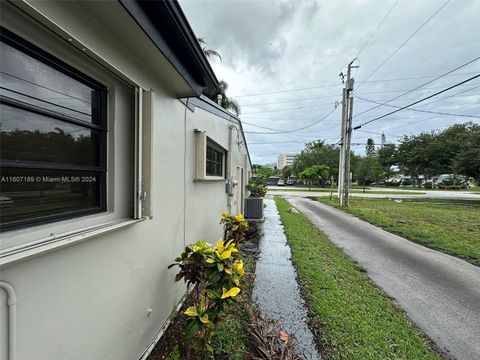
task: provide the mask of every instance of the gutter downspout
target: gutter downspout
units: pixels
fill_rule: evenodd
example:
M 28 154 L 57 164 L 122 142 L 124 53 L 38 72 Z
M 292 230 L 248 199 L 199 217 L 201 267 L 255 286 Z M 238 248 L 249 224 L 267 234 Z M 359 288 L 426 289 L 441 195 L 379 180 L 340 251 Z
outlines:
M 232 130 L 233 125 L 229 125 L 231 126 L 228 126 L 228 154 L 226 167 L 227 171 L 226 175 L 228 188 L 233 185 L 232 168 L 232 138 L 233 128 Z M 227 210 L 232 213 L 232 195 L 229 193 L 227 193 Z
M 14 288 L 8 283 L 0 280 L 0 288 L 3 288 L 7 294 L 8 316 L 8 360 L 16 360 L 16 304 L 17 300 Z

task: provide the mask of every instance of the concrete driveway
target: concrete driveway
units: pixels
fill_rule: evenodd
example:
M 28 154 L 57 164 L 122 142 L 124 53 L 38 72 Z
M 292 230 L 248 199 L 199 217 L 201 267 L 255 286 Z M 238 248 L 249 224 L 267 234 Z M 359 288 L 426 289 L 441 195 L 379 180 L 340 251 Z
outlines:
M 480 359 L 480 268 L 462 260 L 424 247 L 392 234 L 332 207 L 304 198 L 294 193 L 289 193 L 285 198 L 306 216 L 351 258 L 367 271 L 368 276 L 387 294 L 395 299 L 417 325 L 443 350 L 455 359 L 476 360 Z

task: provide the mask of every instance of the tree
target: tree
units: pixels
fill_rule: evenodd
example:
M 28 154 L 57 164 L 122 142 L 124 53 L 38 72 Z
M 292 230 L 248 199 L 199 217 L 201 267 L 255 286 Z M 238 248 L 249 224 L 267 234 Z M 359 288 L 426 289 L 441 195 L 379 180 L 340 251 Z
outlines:
M 309 186 L 309 191 L 311 190 L 311 186 L 316 180 L 320 180 L 322 184 L 327 180 L 330 174 L 330 168 L 326 165 L 314 165 L 312 166 L 307 168 L 300 173 L 300 178 L 305 180 L 308 182 Z
M 449 173 L 463 175 L 474 178 L 480 181 L 480 125 L 469 122 L 470 123 L 456 124 L 451 126 L 439 134 L 439 140 L 443 145 L 443 154 L 449 158 L 444 160 L 448 162 L 450 170 Z
M 281 171 L 281 175 L 284 179 L 288 179 L 293 173 L 293 169 L 291 165 L 286 165 Z
M 379 163 L 383 168 L 385 175 L 386 180 L 390 176 L 391 172 L 390 169 L 392 166 L 397 164 L 397 150 L 395 144 L 387 143 L 378 149 L 377 154 L 377 158 Z
M 372 138 L 368 138 L 366 148 L 365 146 L 366 155 L 369 156 L 374 156 L 375 154 L 375 144 L 373 139 Z
M 384 172 L 382 167 L 378 159 L 378 157 L 374 156 L 368 156 L 361 158 L 354 174 L 355 177 L 358 183 L 363 185 L 363 190 L 365 193 L 365 185 L 369 185 L 371 183 L 379 180 L 382 176 Z
M 266 182 L 269 177 L 273 175 L 273 169 L 270 169 L 272 168 L 257 164 L 253 164 L 252 167 L 252 171 L 255 177 L 257 178 L 261 178 Z
M 220 107 L 221 105 L 224 109 L 231 110 L 238 116 L 240 114 L 241 110 L 240 106 L 237 101 L 231 98 L 227 97 L 226 92 L 228 88 L 228 83 L 222 79 L 215 88 L 209 88 L 205 89 L 204 94 L 209 98 L 217 104 L 219 96 L 221 96 Z M 214 56 L 222 60 L 220 53 L 213 49 L 209 49 L 205 46 L 208 43 L 202 38 L 197 38 L 197 40 L 202 47 L 202 51 L 207 58 L 210 58 Z
M 215 88 L 206 89 L 204 94 L 216 103 L 217 103 L 219 96 L 221 97 L 220 104 L 224 109 L 231 110 L 238 116 L 240 114 L 241 110 L 240 106 L 236 100 L 230 98 L 225 94 L 228 89 L 228 84 L 222 79 Z
M 430 132 L 412 136 L 405 136 L 398 148 L 397 156 L 399 165 L 401 170 L 405 175 L 409 175 L 416 179 L 421 175 L 425 175 L 428 179 L 446 172 L 446 168 L 443 163 L 442 145 L 438 142 L 438 138 L 436 132 Z
M 207 58 L 212 57 L 214 56 L 220 58 L 218 59 L 222 60 L 220 53 L 215 50 L 206 48 L 207 42 L 202 38 L 197 38 L 197 40 L 202 47 L 202 50 L 204 54 Z
M 306 144 L 304 149 L 296 158 L 292 166 L 294 174 L 299 174 L 307 168 L 317 164 L 323 164 L 328 166 L 334 176 L 338 175 L 339 148 L 334 146 L 325 144 L 325 142 L 321 140 L 313 141 Z

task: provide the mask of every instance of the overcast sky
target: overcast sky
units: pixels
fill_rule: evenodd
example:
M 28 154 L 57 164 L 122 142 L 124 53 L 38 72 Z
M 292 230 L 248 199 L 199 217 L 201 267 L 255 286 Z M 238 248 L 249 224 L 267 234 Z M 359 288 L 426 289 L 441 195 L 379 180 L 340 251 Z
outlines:
M 317 124 L 300 131 L 277 134 L 256 134 L 276 131 L 250 125 L 283 130 L 297 129 L 320 120 L 335 108 L 335 103 L 341 100 L 342 85 L 338 74 L 345 71 L 344 65 L 358 55 L 357 68 L 353 72 L 356 94 L 365 99 L 384 102 L 435 78 L 480 56 L 480 0 L 451 0 L 435 15 L 446 0 L 405 0 L 281 1 L 180 0 L 181 5 L 196 35 L 205 39 L 209 47 L 221 53 L 222 61 L 212 57 L 210 61 L 218 78 L 229 83 L 228 95 L 239 102 L 252 161 L 263 164 L 276 161 L 279 153 L 296 153 L 302 150 L 304 142 L 320 139 L 333 144 L 339 139 L 340 125 L 340 107 Z M 365 143 L 369 136 L 379 145 L 382 131 L 386 134 L 387 142 L 397 142 L 399 136 L 444 128 L 454 123 L 469 121 L 480 123 L 480 118 L 457 117 L 409 111 L 402 111 L 364 126 L 353 134 L 353 143 Z M 480 77 L 415 106 L 416 109 L 480 116 Z M 388 104 L 399 106 L 405 105 L 467 79 L 480 73 L 480 59 Z M 360 99 L 355 99 L 353 125 L 357 125 L 395 109 L 383 106 L 358 116 L 354 116 L 377 105 Z M 353 146 L 357 154 L 364 154 L 364 145 Z M 431 17 L 430 21 L 414 34 Z M 377 71 L 373 72 L 390 57 Z

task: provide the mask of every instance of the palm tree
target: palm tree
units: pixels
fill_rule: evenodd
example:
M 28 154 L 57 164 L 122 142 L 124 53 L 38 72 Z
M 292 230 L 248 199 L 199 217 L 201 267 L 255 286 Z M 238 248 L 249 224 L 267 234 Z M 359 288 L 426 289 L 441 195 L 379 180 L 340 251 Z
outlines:
M 222 60 L 221 55 L 215 50 L 206 48 L 207 42 L 202 38 L 197 38 L 197 40 L 202 47 L 203 52 L 207 58 L 209 58 L 215 56 Z
M 221 100 L 219 105 L 228 110 L 232 110 L 238 117 L 241 111 L 240 106 L 237 101 L 231 98 L 227 97 L 226 92 L 228 88 L 228 84 L 223 80 L 221 80 L 216 88 L 209 88 L 205 89 L 204 94 L 209 98 L 218 104 L 218 97 L 221 96 Z M 221 55 L 215 50 L 206 48 L 207 42 L 202 38 L 197 38 L 197 40 L 202 47 L 203 52 L 207 58 L 215 56 L 222 60 Z
M 233 99 L 226 96 L 226 92 L 228 88 L 228 84 L 223 80 L 221 80 L 216 88 L 212 89 L 206 89 L 206 95 L 213 101 L 217 102 L 221 95 L 221 99 L 219 105 L 228 110 L 232 110 L 237 116 L 240 114 L 240 106 L 237 101 Z

